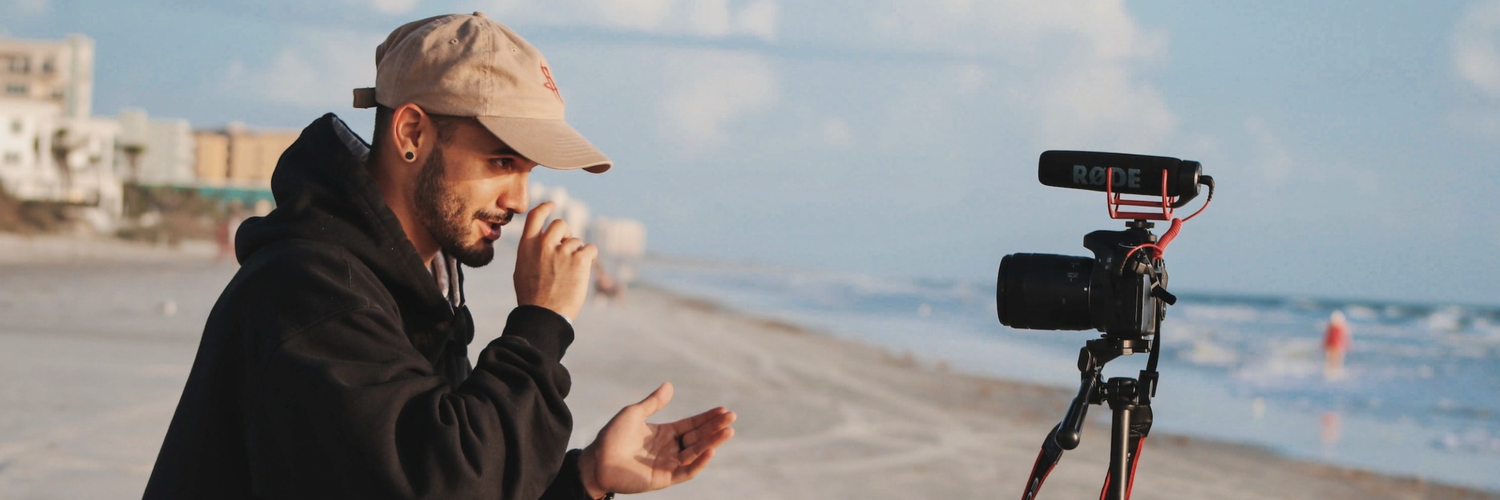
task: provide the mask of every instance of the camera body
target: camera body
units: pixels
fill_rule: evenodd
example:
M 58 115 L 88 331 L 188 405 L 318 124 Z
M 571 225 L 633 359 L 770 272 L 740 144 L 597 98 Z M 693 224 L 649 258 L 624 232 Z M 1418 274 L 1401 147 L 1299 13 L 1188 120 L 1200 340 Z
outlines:
M 1023 253 L 1008 255 L 1002 259 L 997 280 L 997 312 L 1001 323 L 1012 328 L 1046 330 L 1097 330 L 1118 340 L 1139 340 L 1156 334 L 1167 303 L 1158 291 L 1165 289 L 1167 278 L 1163 260 L 1150 258 L 1146 252 L 1131 252 L 1142 245 L 1156 243 L 1156 238 L 1150 231 L 1152 224 L 1145 221 L 1130 221 L 1124 231 L 1094 231 L 1084 237 L 1084 246 L 1095 254 L 1093 258 L 1046 254 Z

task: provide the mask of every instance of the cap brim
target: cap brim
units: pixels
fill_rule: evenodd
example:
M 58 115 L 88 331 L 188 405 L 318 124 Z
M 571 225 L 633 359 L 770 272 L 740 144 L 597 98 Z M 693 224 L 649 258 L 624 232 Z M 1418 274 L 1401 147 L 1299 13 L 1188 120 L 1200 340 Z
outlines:
M 612 161 L 581 135 L 578 131 L 562 120 L 484 116 L 475 118 L 492 133 L 531 161 L 550 168 L 562 170 L 582 169 L 594 173 L 602 173 L 612 168 Z

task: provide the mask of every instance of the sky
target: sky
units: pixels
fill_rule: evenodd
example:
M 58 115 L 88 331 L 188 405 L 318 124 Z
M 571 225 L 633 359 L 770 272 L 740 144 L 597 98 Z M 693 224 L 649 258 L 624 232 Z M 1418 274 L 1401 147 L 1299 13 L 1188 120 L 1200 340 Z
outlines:
M 1500 1 L 1272 1 L 1246 2 L 939 0 L 483 0 L 466 2 L 419 0 L 135 0 L 8 0 L 0 4 L 0 35 L 50 40 L 81 32 L 96 39 L 95 115 L 135 108 L 209 128 L 233 121 L 261 127 L 299 128 L 332 110 L 361 132 L 370 130 L 373 112 L 350 107 L 350 89 L 374 84 L 374 48 L 394 27 L 429 15 L 480 10 L 513 28 L 542 50 L 568 104 L 568 120 L 617 162 L 607 175 L 536 171 L 534 181 L 566 188 L 600 215 L 638 218 L 647 225 L 651 250 L 667 254 L 887 276 L 992 280 L 1001 257 L 1016 251 L 1084 255 L 1083 234 L 1123 226 L 1107 217 L 1101 193 L 1044 187 L 1036 181 L 1036 156 L 1048 149 L 1082 149 L 1168 156 L 1199 161 L 1220 187 L 1209 210 L 1186 225 L 1165 256 L 1177 291 L 1500 305 L 1500 68 Z

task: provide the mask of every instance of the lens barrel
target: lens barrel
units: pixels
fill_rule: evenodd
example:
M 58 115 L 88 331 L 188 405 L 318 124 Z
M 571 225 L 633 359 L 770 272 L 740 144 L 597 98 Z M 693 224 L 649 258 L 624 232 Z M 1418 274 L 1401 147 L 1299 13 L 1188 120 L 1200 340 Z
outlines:
M 1094 259 L 1061 255 L 1021 253 L 1004 256 L 1000 265 L 997 282 L 997 312 L 1001 323 L 1012 328 L 1050 330 L 1086 330 L 1092 328 L 1090 312 L 1090 295 Z

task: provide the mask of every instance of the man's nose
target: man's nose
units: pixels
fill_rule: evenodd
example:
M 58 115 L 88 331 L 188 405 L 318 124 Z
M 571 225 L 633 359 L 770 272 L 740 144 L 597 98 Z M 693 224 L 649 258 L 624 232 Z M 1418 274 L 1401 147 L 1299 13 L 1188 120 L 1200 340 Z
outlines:
M 524 213 L 529 207 L 529 203 L 527 191 L 527 175 L 516 175 L 503 187 L 499 197 L 497 199 L 497 208 L 515 213 Z

